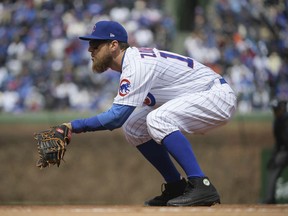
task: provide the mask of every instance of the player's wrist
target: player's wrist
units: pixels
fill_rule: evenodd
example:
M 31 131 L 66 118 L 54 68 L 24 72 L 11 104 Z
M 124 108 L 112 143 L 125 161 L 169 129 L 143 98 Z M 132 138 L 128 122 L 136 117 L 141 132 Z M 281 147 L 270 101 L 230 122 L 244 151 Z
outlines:
M 72 125 L 69 121 L 69 123 L 65 123 L 61 124 L 64 125 L 70 129 L 72 132 Z

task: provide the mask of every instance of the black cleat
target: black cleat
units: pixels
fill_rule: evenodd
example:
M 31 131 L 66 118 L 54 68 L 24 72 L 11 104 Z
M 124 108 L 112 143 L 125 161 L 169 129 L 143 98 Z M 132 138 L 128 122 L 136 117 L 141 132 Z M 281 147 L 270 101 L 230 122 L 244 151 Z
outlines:
M 168 201 L 183 194 L 184 191 L 187 185 L 187 183 L 185 179 L 183 177 L 183 179 L 176 182 L 169 183 L 165 184 L 162 184 L 162 189 L 161 187 L 162 192 L 163 193 L 159 196 L 154 197 L 153 199 L 149 200 L 144 203 L 145 206 L 166 206 Z M 163 191 L 163 185 L 165 189 Z
M 176 198 L 172 199 L 167 202 L 167 206 L 211 206 L 215 204 L 220 204 L 220 197 L 214 186 L 212 184 L 207 177 L 200 177 L 196 178 L 189 178 L 187 186 L 183 194 Z

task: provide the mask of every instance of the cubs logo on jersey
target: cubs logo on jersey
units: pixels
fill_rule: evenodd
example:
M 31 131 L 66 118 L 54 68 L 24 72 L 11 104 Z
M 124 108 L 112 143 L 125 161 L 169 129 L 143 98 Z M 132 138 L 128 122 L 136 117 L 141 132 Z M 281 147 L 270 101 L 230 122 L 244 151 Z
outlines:
M 131 84 L 129 80 L 127 79 L 123 79 L 123 81 L 122 79 L 120 83 L 119 94 L 120 96 L 124 96 L 128 94 L 130 92 Z

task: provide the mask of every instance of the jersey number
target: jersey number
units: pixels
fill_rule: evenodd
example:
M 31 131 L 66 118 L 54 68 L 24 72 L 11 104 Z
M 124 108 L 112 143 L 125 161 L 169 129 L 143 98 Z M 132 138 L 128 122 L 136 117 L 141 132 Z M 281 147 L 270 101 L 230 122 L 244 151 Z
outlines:
M 193 68 L 193 59 L 189 58 L 190 57 L 179 56 L 172 53 L 165 52 L 161 51 L 160 54 L 161 57 L 167 58 L 171 58 L 179 60 L 187 63 L 188 67 Z
M 187 63 L 188 67 L 193 68 L 194 64 L 192 59 L 191 58 L 178 55 L 168 52 L 160 51 L 160 56 L 167 59 L 167 58 L 171 58 L 179 60 Z M 154 49 L 148 48 L 139 48 L 140 54 L 142 58 L 149 57 L 156 57 L 156 55 L 153 50 Z

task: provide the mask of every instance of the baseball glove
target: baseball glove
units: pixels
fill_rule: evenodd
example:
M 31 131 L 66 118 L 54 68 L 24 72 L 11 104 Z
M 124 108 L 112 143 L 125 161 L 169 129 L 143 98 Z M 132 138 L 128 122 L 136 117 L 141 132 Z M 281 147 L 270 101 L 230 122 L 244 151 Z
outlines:
M 61 125 L 52 127 L 49 129 L 44 131 L 38 132 L 34 134 L 34 138 L 37 142 L 37 147 L 39 155 L 39 159 L 36 164 L 37 167 L 42 168 L 49 166 L 52 164 L 53 165 L 57 164 L 58 168 L 62 159 L 63 160 L 65 152 L 66 152 L 66 146 L 70 143 L 72 131 L 67 125 L 63 124 Z

